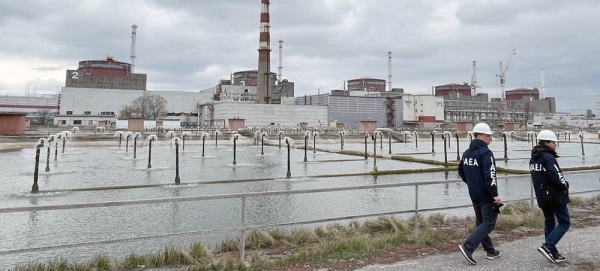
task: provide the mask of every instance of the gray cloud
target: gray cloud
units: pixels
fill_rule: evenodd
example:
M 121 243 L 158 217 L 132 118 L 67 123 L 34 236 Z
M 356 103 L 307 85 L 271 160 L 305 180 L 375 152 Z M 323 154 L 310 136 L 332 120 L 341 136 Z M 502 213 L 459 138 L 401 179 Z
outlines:
M 37 67 L 31 68 L 32 70 L 43 71 L 50 71 L 63 70 L 63 67 L 59 66 L 51 67 L 45 66 L 41 66 L 43 67 Z
M 600 41 L 596 34 L 599 23 L 600 2 L 582 0 L 570 1 L 549 0 L 513 1 L 446 0 L 416 1 L 375 0 L 371 1 L 341 0 L 287 0 L 271 2 L 272 71 L 277 69 L 277 40 L 284 39 L 284 76 L 295 82 L 299 95 L 341 87 L 344 80 L 364 76 L 387 78 L 387 51 L 393 51 L 394 87 L 404 87 L 408 93 L 428 93 L 433 85 L 471 80 L 471 60 L 478 60 L 478 81 L 484 91 L 495 97 L 499 90 L 496 77 L 500 60 L 506 62 L 512 48 L 517 48 L 517 54 L 513 59 L 507 74 L 507 88 L 540 87 L 540 68 L 546 67 L 546 94 L 557 97 L 559 111 L 592 106 L 590 97 L 597 90 L 599 69 L 594 60 Z M 4 41 L 0 54 L 43 59 L 45 64 L 31 63 L 29 69 L 39 72 L 52 71 L 51 67 L 75 68 L 79 60 L 101 58 L 111 54 L 118 60 L 129 61 L 130 26 L 135 23 L 138 27 L 136 71 L 148 73 L 149 88 L 165 90 L 196 90 L 211 87 L 237 69 L 256 69 L 260 5 L 259 1 L 235 0 L 208 1 L 180 0 L 128 1 L 98 0 L 94 1 L 17 1 L 0 3 L 0 33 Z M 41 78 L 39 74 L 34 77 L 21 79 L 21 85 L 40 83 L 39 88 L 55 89 L 64 77 Z M 15 89 L 6 82 L 0 77 L 0 89 Z M 11 65 L 2 60 L 0 67 Z

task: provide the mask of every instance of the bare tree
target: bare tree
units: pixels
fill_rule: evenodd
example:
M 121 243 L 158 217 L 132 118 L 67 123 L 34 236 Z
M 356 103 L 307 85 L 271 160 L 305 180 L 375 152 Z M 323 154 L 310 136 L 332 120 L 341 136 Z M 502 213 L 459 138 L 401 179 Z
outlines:
M 130 105 L 122 105 L 122 107 L 119 113 L 119 119 L 126 119 L 130 118 L 134 116 L 134 112 L 132 106 Z
M 127 118 L 135 116 L 138 116 L 145 119 L 156 119 L 166 112 L 167 102 L 165 98 L 159 95 L 145 93 L 144 95 L 139 97 L 135 100 L 129 105 L 123 105 L 119 115 L 120 118 Z
M 47 116 L 48 118 L 51 114 L 50 115 L 50 110 L 43 109 L 39 109 L 37 110 L 38 112 L 37 123 L 40 125 L 45 125 L 47 120 Z

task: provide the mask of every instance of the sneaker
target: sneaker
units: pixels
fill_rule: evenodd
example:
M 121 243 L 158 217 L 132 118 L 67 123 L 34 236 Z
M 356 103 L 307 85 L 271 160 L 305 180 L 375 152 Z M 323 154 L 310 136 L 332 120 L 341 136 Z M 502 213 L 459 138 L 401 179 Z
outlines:
M 552 256 L 556 263 L 562 262 L 566 261 L 566 258 L 563 256 L 557 251 L 558 252 L 552 253 Z
M 496 258 L 500 257 L 501 253 L 499 252 L 501 251 L 495 250 L 492 252 L 487 252 L 486 258 L 490 260 L 496 259 Z
M 459 248 L 462 254 L 469 263 L 473 265 L 476 265 L 476 261 L 472 258 L 472 252 L 470 252 L 466 249 L 462 246 L 464 245 L 458 245 Z
M 556 264 L 556 261 L 552 255 L 551 251 L 543 245 L 537 249 L 538 251 L 552 263 Z

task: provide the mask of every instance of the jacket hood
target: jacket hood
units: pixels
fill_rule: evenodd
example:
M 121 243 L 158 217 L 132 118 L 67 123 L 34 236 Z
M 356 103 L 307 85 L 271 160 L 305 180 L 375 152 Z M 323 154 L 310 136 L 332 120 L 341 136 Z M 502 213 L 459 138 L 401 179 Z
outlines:
M 482 148 L 486 148 L 488 147 L 486 143 L 479 139 L 475 139 L 471 141 L 469 148 L 473 150 L 479 149 Z
M 540 157 L 545 153 L 549 153 L 550 154 L 554 157 L 557 158 L 559 157 L 556 152 L 555 150 L 551 150 L 543 146 L 537 145 L 532 149 L 531 156 L 531 158 L 536 159 Z

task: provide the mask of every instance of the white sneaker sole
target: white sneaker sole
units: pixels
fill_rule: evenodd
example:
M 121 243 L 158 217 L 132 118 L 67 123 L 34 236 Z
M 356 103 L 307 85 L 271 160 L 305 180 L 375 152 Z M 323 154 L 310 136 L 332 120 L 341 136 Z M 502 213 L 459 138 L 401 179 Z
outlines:
M 493 257 L 487 256 L 485 257 L 489 260 L 492 260 L 497 258 L 501 256 L 501 254 L 496 255 L 498 256 L 491 256 Z
M 470 259 L 469 260 L 468 254 L 467 256 L 465 249 L 461 246 L 463 245 L 458 245 L 459 248 L 462 254 L 467 261 L 472 265 L 476 265 L 476 262 Z
M 545 250 L 540 247 L 537 250 L 546 258 L 551 262 L 551 263 L 556 264 L 556 262 L 551 255 L 546 252 Z

